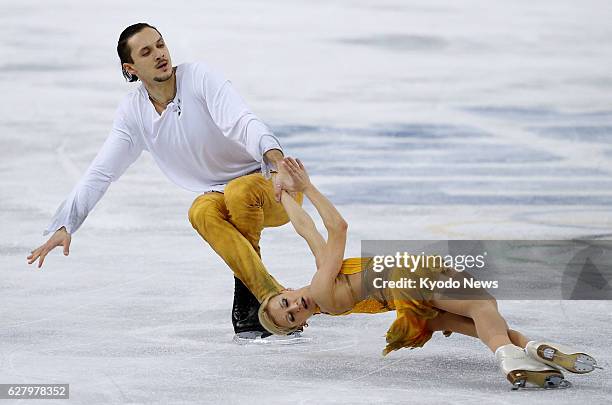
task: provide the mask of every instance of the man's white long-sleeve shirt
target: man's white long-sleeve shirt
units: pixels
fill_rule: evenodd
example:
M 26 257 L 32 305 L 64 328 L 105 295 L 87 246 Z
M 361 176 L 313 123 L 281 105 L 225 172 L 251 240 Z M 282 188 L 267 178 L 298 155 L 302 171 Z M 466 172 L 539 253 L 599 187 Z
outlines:
M 174 183 L 187 190 L 199 193 L 210 191 L 222 191 L 227 183 L 231 180 L 261 168 L 265 174 L 270 170 L 262 156 L 270 149 L 282 150 L 280 144 L 269 128 L 252 113 L 228 81 L 202 63 L 189 63 L 176 66 L 176 97 L 159 115 L 150 100 L 144 85 L 127 95 L 118 108 L 111 132 L 101 149 L 79 182 L 58 209 L 44 235 L 65 226 L 69 233 L 75 232 L 109 187 L 110 183 L 118 179 L 143 151 L 148 151 L 164 174 Z

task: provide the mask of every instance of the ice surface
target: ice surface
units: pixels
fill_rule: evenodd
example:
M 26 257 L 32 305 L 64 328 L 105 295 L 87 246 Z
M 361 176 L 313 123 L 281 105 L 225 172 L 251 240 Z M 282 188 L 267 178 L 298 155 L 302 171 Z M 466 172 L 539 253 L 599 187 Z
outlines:
M 71 404 L 134 403 L 417 403 L 421 404 L 516 403 L 608 403 L 612 400 L 610 302 L 500 302 L 510 324 L 525 333 L 587 348 L 607 369 L 584 376 L 568 375 L 575 388 L 554 392 L 511 392 L 488 350 L 474 338 L 436 336 L 422 349 L 396 352 L 383 359 L 384 334 L 394 315 L 314 318 L 307 332 L 315 341 L 308 345 L 281 347 L 238 346 L 231 342 L 230 310 L 233 282 L 225 265 L 191 228 L 185 215 L 194 196 L 175 187 L 161 175 L 148 155 L 143 156 L 111 189 L 73 240 L 70 257 L 53 252 L 40 272 L 24 263 L 29 251 L 43 242 L 40 233 L 106 138 L 117 103 L 132 85 L 123 84 L 115 49 L 118 32 L 135 21 L 148 21 L 162 30 L 176 63 L 202 59 L 224 71 L 259 116 L 275 129 L 288 152 L 303 159 L 321 188 L 337 203 L 351 225 L 347 255 L 359 255 L 360 239 L 522 239 L 610 238 L 612 234 L 612 46 L 612 5 L 606 1 L 415 1 L 235 2 L 131 2 L 23 1 L 0 4 L 0 93 L 3 99 L 0 114 L 0 263 L 1 272 L 0 383 L 71 383 Z M 261 248 L 270 271 L 289 287 L 307 283 L 314 269 L 303 242 L 287 227 L 265 230 Z

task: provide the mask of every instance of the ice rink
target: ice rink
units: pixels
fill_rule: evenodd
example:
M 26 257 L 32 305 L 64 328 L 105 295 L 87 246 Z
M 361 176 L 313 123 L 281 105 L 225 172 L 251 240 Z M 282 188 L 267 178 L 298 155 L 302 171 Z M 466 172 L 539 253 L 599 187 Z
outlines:
M 40 235 L 106 138 L 118 103 L 134 85 L 123 83 L 116 51 L 118 34 L 128 25 L 142 20 L 159 27 L 176 63 L 203 60 L 223 71 L 256 113 L 275 130 L 288 154 L 303 159 L 315 182 L 336 204 L 349 223 L 348 256 L 358 256 L 362 239 L 608 239 L 612 238 L 612 5 L 609 1 L 399 1 L 267 1 L 103 2 L 22 0 L 0 2 L 0 93 L 3 97 L 0 112 L 0 320 L 0 383 L 70 383 L 70 404 L 160 403 L 345 404 L 602 404 L 612 402 L 611 301 L 502 301 L 499 306 L 511 326 L 535 338 L 546 338 L 589 349 L 604 368 L 585 376 L 565 375 L 575 385 L 569 390 L 512 392 L 487 348 L 472 337 L 435 335 L 423 349 L 396 351 L 383 359 L 384 335 L 395 315 L 314 317 L 305 333 L 311 343 L 291 346 L 240 346 L 233 343 L 230 316 L 234 281 L 228 268 L 190 226 L 186 213 L 196 195 L 178 188 L 163 176 L 149 155 L 145 153 L 110 190 L 73 238 L 69 258 L 54 250 L 41 271 L 25 263 L 27 254 L 46 240 Z M 298 287 L 308 283 L 315 269 L 306 245 L 289 226 L 264 230 L 261 254 L 270 271 L 286 286 Z

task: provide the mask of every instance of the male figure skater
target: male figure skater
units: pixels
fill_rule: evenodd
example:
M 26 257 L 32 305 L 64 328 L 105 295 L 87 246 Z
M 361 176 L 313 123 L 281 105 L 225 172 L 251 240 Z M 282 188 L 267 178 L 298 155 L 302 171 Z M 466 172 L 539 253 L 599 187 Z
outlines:
M 56 247 L 63 246 L 64 255 L 68 255 L 72 236 L 107 190 L 144 151 L 148 151 L 164 174 L 178 186 L 201 194 L 189 209 L 189 220 L 194 228 L 226 262 L 235 274 L 235 289 L 232 316 L 233 327 L 237 337 L 248 338 L 266 337 L 267 333 L 258 321 L 257 312 L 260 301 L 271 292 L 280 292 L 283 288 L 265 269 L 260 257 L 259 242 L 263 227 L 279 226 L 289 221 L 280 201 L 281 190 L 293 191 L 291 178 L 279 163 L 283 158 L 282 148 L 272 132 L 249 109 L 227 80 L 202 63 L 187 63 L 173 68 L 169 50 L 157 28 L 145 23 L 128 26 L 120 35 L 117 48 L 124 77 L 130 82 L 140 80 L 143 84 L 126 96 L 118 108 L 110 135 L 80 181 L 59 208 L 44 234 L 54 233 L 47 242 L 31 252 L 27 259 L 30 265 L 37 260 L 40 269 L 47 254 Z M 270 177 L 270 170 L 277 170 L 273 181 Z

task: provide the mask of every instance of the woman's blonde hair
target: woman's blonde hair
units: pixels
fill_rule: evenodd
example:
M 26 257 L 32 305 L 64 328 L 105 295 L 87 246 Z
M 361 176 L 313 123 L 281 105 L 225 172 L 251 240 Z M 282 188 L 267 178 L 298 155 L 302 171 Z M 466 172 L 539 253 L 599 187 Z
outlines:
M 259 308 L 258 313 L 258 317 L 261 324 L 266 330 L 273 334 L 280 335 L 287 335 L 295 331 L 301 326 L 287 327 L 280 326 L 275 323 L 270 315 L 267 310 L 267 307 L 270 300 L 281 293 L 277 293 L 269 296 L 262 302 Z

